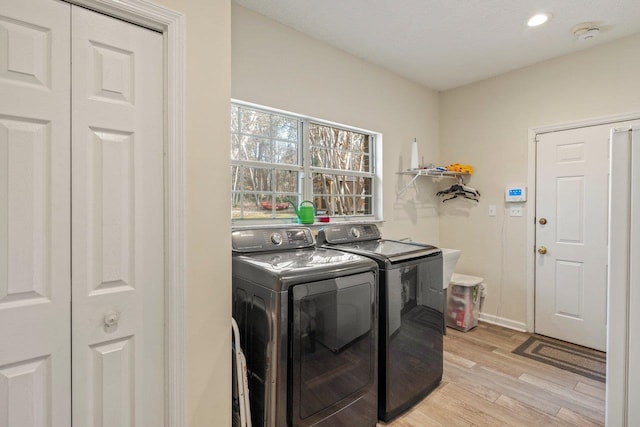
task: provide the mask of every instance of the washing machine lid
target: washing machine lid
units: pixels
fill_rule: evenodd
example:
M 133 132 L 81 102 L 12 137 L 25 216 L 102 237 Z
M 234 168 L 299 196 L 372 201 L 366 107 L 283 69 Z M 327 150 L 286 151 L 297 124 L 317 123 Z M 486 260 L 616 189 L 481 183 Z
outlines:
M 388 262 L 393 263 L 425 257 L 441 253 L 440 249 L 430 245 L 382 239 L 379 230 L 375 224 L 337 224 L 324 227 L 318 231 L 317 245 L 343 250 L 373 258 L 382 263 Z
M 265 252 L 256 252 L 243 254 L 235 253 L 232 259 L 232 267 L 234 279 L 239 278 L 248 280 L 276 291 L 283 291 L 293 285 L 329 279 L 369 271 L 377 271 L 377 264 L 370 259 L 356 254 L 325 248 L 305 248 L 305 249 Z
M 435 246 L 381 239 L 373 241 L 354 242 L 343 244 L 333 245 L 332 248 L 350 252 L 373 258 L 381 261 L 394 263 L 431 256 L 442 252 Z

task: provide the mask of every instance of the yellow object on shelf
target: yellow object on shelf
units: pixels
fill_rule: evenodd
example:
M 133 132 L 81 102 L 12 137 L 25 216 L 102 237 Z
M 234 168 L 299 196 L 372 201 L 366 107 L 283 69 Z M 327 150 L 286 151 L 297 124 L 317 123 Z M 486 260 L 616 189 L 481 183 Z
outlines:
M 462 173 L 469 174 L 469 175 L 473 174 L 473 168 L 471 165 L 455 163 L 451 164 L 446 167 L 447 171 L 457 172 Z

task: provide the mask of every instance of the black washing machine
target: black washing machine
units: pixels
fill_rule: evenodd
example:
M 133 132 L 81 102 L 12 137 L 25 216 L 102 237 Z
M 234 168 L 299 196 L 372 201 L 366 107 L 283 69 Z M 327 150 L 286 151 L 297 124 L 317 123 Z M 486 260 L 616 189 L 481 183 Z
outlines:
M 239 324 L 242 345 L 247 361 L 252 426 L 277 426 L 372 427 L 377 423 L 377 264 L 368 258 L 331 249 L 316 248 L 311 229 L 300 227 L 286 228 L 266 228 L 232 231 L 232 256 L 233 316 Z
M 443 325 L 444 319 L 443 306 L 444 296 L 442 286 L 442 251 L 434 246 L 382 239 L 378 227 L 372 224 L 341 224 L 323 227 L 318 233 L 317 246 L 328 247 L 368 257 L 377 262 L 379 269 L 379 300 L 378 415 L 381 420 L 390 421 L 421 400 L 441 383 L 443 368 Z

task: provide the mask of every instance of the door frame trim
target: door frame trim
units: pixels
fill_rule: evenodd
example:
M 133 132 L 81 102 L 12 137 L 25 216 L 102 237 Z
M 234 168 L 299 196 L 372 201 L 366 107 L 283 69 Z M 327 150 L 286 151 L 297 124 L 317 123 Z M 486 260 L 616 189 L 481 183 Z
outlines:
M 526 236 L 527 248 L 531 249 L 527 257 L 526 274 L 526 328 L 527 332 L 533 333 L 535 324 L 535 253 L 536 183 L 536 169 L 537 165 L 536 156 L 536 139 L 538 135 L 553 132 L 615 123 L 632 120 L 640 120 L 640 111 L 629 113 L 585 119 L 545 126 L 534 127 L 528 128 L 528 173 L 527 181 L 529 198 L 529 202 L 526 211 L 526 221 L 527 225 Z
M 146 0 L 65 0 L 70 3 L 160 32 L 164 40 L 164 97 L 165 101 L 164 168 L 164 232 L 165 254 L 164 258 L 165 294 L 165 426 L 182 427 L 186 425 L 185 353 L 185 268 L 186 264 L 185 241 L 185 175 L 186 171 L 185 146 L 185 41 L 186 26 L 184 14 L 169 9 Z

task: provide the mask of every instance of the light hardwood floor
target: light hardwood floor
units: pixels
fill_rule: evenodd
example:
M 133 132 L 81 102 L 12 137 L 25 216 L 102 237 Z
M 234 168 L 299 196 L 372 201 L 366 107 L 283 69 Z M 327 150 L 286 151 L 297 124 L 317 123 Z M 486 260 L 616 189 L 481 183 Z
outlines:
M 444 338 L 444 371 L 441 385 L 411 410 L 389 424 L 379 423 L 379 426 L 401 427 L 458 426 L 604 426 L 605 384 L 588 378 L 510 353 L 528 338 L 528 334 L 481 322 L 477 327 L 466 333 L 449 328 Z

